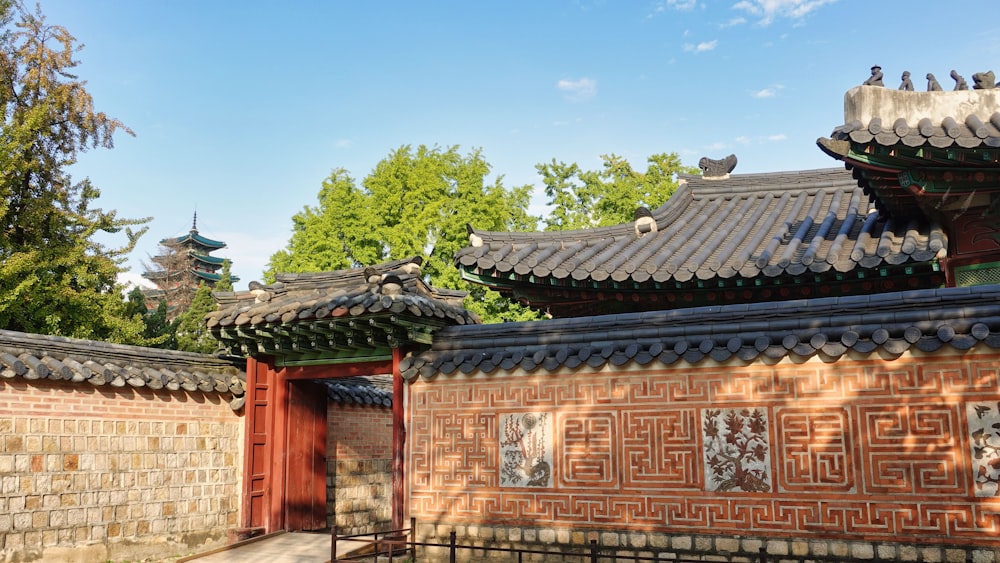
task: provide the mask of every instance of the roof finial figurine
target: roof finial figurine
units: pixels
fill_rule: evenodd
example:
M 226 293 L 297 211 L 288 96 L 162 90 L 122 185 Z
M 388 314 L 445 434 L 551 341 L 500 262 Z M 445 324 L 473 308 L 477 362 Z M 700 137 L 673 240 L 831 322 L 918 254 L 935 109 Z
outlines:
M 737 164 L 737 158 L 733 153 L 725 158 L 717 160 L 706 157 L 701 158 L 698 165 L 702 172 L 704 178 L 727 178 L 729 174 L 734 170 Z
M 914 91 L 914 87 L 912 82 L 910 78 L 910 71 L 903 71 L 901 79 L 902 81 L 899 90 L 904 91 Z
M 884 87 L 883 79 L 883 75 L 881 67 L 877 65 L 871 67 L 871 76 L 864 81 L 863 85 L 870 86 Z
M 965 90 L 969 90 L 966 80 L 962 76 L 958 74 L 956 70 L 952 70 L 950 73 L 951 78 L 955 80 L 956 84 L 954 88 L 955 91 Z
M 974 82 L 973 89 L 979 90 L 980 89 L 993 89 L 996 87 L 995 80 L 995 76 L 993 71 L 988 71 L 975 73 L 972 77 Z
M 928 81 L 927 88 L 927 92 L 941 91 L 943 90 L 941 86 L 932 73 L 927 73 L 926 77 Z

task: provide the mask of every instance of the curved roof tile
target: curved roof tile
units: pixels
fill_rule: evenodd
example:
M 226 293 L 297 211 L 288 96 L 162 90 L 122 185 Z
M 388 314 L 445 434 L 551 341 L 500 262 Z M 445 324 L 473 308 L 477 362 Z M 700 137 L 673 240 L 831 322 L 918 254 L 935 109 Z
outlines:
M 840 168 L 778 173 L 735 175 L 719 180 L 684 175 L 682 186 L 664 205 L 652 212 L 658 231 L 639 236 L 632 224 L 574 231 L 521 233 L 471 231 L 473 245 L 458 251 L 454 261 L 460 269 L 480 276 L 505 278 L 511 270 L 522 276 L 533 276 L 539 285 L 559 285 L 559 280 L 631 282 L 641 284 L 720 278 L 797 275 L 807 272 L 844 271 L 932 259 L 943 247 L 946 236 L 940 225 L 926 221 L 900 225 L 878 212 L 871 198 L 863 192 L 850 172 Z
M 245 372 L 240 361 L 208 355 L 33 334 L 0 330 L 0 378 L 9 379 L 17 377 L 30 380 L 45 379 L 100 386 L 148 388 L 158 390 L 215 393 L 230 396 L 230 407 L 236 410 L 243 406 L 245 398 Z
M 965 351 L 979 343 L 1000 350 L 1000 285 L 910 291 L 875 295 L 745 304 L 516 323 L 445 328 L 437 334 L 431 350 L 402 359 L 399 370 L 406 379 L 456 373 L 490 373 L 496 369 L 533 371 L 539 369 L 549 372 L 576 368 L 584 363 L 595 369 L 605 365 L 648 364 L 654 359 L 666 366 L 682 360 L 692 364 L 711 359 L 720 362 L 732 361 L 751 362 L 761 357 L 775 360 L 791 356 L 837 358 L 852 351 L 866 354 L 879 350 L 890 356 L 898 356 L 909 350 L 932 352 L 946 346 Z M 473 357 L 483 359 L 477 366 L 469 360 Z

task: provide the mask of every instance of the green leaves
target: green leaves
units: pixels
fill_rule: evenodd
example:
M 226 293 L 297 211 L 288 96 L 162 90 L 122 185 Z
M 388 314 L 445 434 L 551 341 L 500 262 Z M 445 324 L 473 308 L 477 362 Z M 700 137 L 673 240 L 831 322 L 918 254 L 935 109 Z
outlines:
M 65 28 L 46 24 L 40 10 L 30 14 L 18 3 L 0 2 L 0 103 L 3 107 L 3 120 L 0 124 L 0 313 L 0 326 L 6 329 L 137 344 L 146 343 L 142 319 L 129 314 L 116 278 L 125 257 L 145 230 L 146 219 L 130 220 L 117 218 L 116 212 L 90 208 L 101 192 L 86 179 L 75 183 L 66 170 L 81 151 L 98 147 L 111 147 L 115 131 L 131 132 L 120 122 L 96 111 L 83 83 L 72 74 L 77 43 Z M 127 240 L 120 248 L 108 248 L 92 239 L 99 233 L 125 233 Z
M 463 156 L 456 147 L 421 146 L 401 146 L 382 159 L 359 187 L 346 170 L 336 168 L 323 183 L 316 206 L 308 206 L 292 217 L 292 235 L 286 248 L 272 255 L 265 279 L 273 282 L 275 274 L 342 269 L 419 255 L 427 258 L 422 269 L 434 286 L 470 290 L 451 263 L 454 254 L 468 243 L 467 223 L 489 230 L 526 230 L 535 228 L 537 219 L 527 213 L 531 190 L 530 186 L 507 189 L 499 178 L 491 183 L 485 182 L 491 168 L 477 149 Z M 480 311 L 506 309 L 495 293 L 489 306 L 480 307 Z M 481 299 L 486 297 L 481 288 L 475 295 Z M 470 301 L 470 308 L 476 311 L 476 305 Z
M 697 169 L 682 165 L 676 153 L 651 155 L 647 160 L 648 166 L 645 172 L 636 172 L 625 159 L 615 154 L 603 155 L 602 169 L 595 171 L 584 171 L 576 164 L 567 164 L 553 160 L 549 163 L 536 165 L 536 169 L 542 177 L 545 193 L 552 208 L 550 216 L 545 219 L 546 230 L 565 230 L 589 228 L 627 223 L 634 220 L 634 213 L 639 205 L 654 209 L 665 203 L 677 188 L 676 176 L 680 173 L 696 173 Z

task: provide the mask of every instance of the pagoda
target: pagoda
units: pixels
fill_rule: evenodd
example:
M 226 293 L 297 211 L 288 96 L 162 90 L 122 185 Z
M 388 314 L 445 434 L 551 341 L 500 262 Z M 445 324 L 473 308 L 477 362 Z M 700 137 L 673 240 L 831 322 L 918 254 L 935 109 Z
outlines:
M 226 243 L 202 236 L 197 229 L 197 213 L 195 213 L 191 229 L 183 236 L 162 239 L 159 243 L 163 252 L 151 258 L 154 264 L 143 273 L 143 277 L 156 284 L 157 288 L 144 291 L 149 307 L 154 309 L 162 299 L 168 302 L 168 318 L 173 318 L 189 306 L 198 287 L 203 283 L 213 286 L 221 279 L 221 270 L 226 259 L 211 255 L 212 252 L 226 248 Z M 239 281 L 237 277 L 231 277 L 233 282 Z

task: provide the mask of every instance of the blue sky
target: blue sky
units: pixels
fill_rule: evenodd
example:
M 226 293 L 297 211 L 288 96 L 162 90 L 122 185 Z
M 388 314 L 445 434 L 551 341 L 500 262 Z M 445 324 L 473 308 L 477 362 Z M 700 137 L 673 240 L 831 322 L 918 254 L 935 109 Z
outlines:
M 96 206 L 116 209 L 124 217 L 155 217 L 128 265 L 137 274 L 162 238 L 187 233 L 196 209 L 201 234 L 229 243 L 218 255 L 232 258 L 241 288 L 260 277 L 271 254 L 287 243 L 293 214 L 315 201 L 322 181 L 335 168 L 346 168 L 359 181 L 394 148 L 406 144 L 459 145 L 464 153 L 478 147 L 507 186 L 531 184 L 539 188 L 533 211 L 543 213 L 544 200 L 534 165 L 554 159 L 596 170 L 602 154 L 617 153 L 642 170 L 649 154 L 677 152 L 685 164 L 695 166 L 700 157 L 739 156 L 738 174 L 837 166 L 816 148 L 815 140 L 843 122 L 843 92 L 863 81 L 876 62 L 884 68 L 887 86 L 896 88 L 903 70 L 911 71 L 918 91 L 926 88 L 925 73 L 934 72 L 946 90 L 953 87 L 948 71 L 955 68 L 969 80 L 974 72 L 1000 69 L 1000 4 L 996 0 L 942 1 L 793 0 L 481 1 L 405 1 L 39 0 L 49 23 L 65 26 L 83 45 L 77 74 L 87 81 L 97 109 L 120 119 L 135 131 L 137 137 L 117 136 L 115 149 L 86 152 L 72 171 L 75 179 L 89 177 L 103 192 Z

